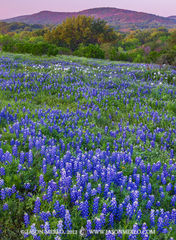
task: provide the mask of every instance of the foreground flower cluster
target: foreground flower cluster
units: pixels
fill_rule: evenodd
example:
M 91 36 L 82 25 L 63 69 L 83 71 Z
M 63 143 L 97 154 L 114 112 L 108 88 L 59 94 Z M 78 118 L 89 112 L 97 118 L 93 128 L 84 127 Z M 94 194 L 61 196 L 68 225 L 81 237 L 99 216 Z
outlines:
M 0 160 L 0 236 L 11 239 L 84 239 L 144 239 L 176 239 L 176 164 L 175 160 L 176 148 L 176 89 L 174 82 L 176 71 L 172 69 L 161 72 L 154 66 L 150 66 L 151 75 L 146 69 L 145 65 L 112 64 L 92 62 L 84 63 L 61 60 L 36 62 L 10 58 L 0 57 L 0 64 Z M 114 231 L 119 229 L 131 229 L 130 233 L 126 235 L 122 232 Z M 81 227 L 85 231 L 79 234 Z M 77 235 L 73 230 L 79 230 Z M 54 229 L 56 234 L 51 234 Z

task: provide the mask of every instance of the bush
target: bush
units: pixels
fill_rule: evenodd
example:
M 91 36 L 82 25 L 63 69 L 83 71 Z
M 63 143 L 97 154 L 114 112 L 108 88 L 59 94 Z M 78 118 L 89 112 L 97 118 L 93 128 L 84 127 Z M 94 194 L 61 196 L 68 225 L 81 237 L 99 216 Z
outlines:
M 74 52 L 74 55 L 82 57 L 92 58 L 96 58 L 103 59 L 105 58 L 105 52 L 101 49 L 99 45 L 95 44 L 97 45 L 90 44 L 87 46 L 85 46 L 81 44 L 78 49 Z
M 151 51 L 147 56 L 146 58 L 147 62 L 152 63 L 152 62 L 156 63 L 157 60 L 160 54 L 161 53 L 159 53 L 155 51 Z
M 100 45 L 100 48 L 104 51 L 105 55 L 106 60 L 107 59 L 110 59 L 111 55 L 110 57 L 111 51 L 114 47 L 113 47 L 112 43 L 104 43 Z
M 47 44 L 47 53 L 45 53 L 49 56 L 56 56 L 58 53 L 58 49 L 56 45 L 52 44 Z
M 2 50 L 8 52 L 13 52 L 13 46 L 15 42 L 14 41 L 10 36 L 6 35 L 4 36 L 2 36 L 0 40 L 0 44 L 2 45 Z
M 52 56 L 50 55 L 56 56 L 58 54 L 58 50 L 57 46 L 53 44 L 49 44 L 44 42 L 42 43 L 43 42 L 39 42 L 41 43 L 33 44 L 32 45 L 31 53 L 34 55 L 45 55 Z
M 118 56 L 119 52 L 118 54 L 118 49 L 114 47 L 112 47 L 109 52 L 109 59 L 113 61 L 114 61 L 118 60 Z
M 27 42 L 16 42 L 13 47 L 13 52 L 20 53 L 31 53 L 31 47 L 32 49 L 31 45 L 33 45 Z
M 69 48 L 63 47 L 59 47 L 57 48 L 58 50 L 58 54 L 70 55 L 71 54 L 71 50 Z
M 118 52 L 117 59 L 117 60 L 122 61 L 132 61 L 132 59 L 128 53 L 126 52 L 120 52 L 119 54 Z
M 134 63 L 139 63 L 144 62 L 144 58 L 139 52 L 133 60 Z
M 48 50 L 48 44 L 44 43 L 36 43 L 38 44 L 33 44 L 31 53 L 34 55 L 40 55 L 38 56 L 43 55 L 47 54 Z
M 6 52 L 25 53 L 30 53 L 34 55 L 40 55 L 38 56 L 45 55 L 51 56 L 51 55 L 55 56 L 58 54 L 59 50 L 57 46 L 53 44 L 51 44 L 44 42 L 33 43 L 25 41 L 18 41 L 8 36 L 2 36 L 0 39 L 0 45 L 2 45 L 2 50 Z M 64 49 L 65 52 L 69 50 L 65 49 Z
M 157 63 L 162 64 L 167 64 L 171 65 L 176 66 L 176 51 L 172 49 L 173 50 L 169 50 L 165 52 L 164 52 L 158 57 L 157 62 Z

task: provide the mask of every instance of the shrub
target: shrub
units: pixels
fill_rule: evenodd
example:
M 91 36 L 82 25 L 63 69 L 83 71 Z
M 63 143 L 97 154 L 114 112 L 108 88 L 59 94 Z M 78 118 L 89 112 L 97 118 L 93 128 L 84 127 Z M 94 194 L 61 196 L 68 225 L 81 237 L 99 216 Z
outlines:
M 157 62 L 157 63 L 162 64 L 167 64 L 176 66 L 176 51 L 172 49 L 173 50 L 169 50 L 164 52 L 158 57 Z
M 50 56 L 56 56 L 58 53 L 58 49 L 56 45 L 52 44 L 47 44 L 47 55 Z
M 2 50 L 8 52 L 13 52 L 13 47 L 15 42 L 14 41 L 10 36 L 6 35 L 4 36 L 0 39 L 0 43 L 2 46 Z
M 124 61 L 132 61 L 132 59 L 128 53 L 126 52 L 120 52 L 119 54 L 118 52 L 117 60 Z
M 118 49 L 114 47 L 112 47 L 109 52 L 109 59 L 113 61 L 118 60 L 118 56 L 119 52 L 118 54 Z
M 27 42 L 16 42 L 13 47 L 13 52 L 20 53 L 31 53 L 32 44 L 31 44 Z
M 105 55 L 106 60 L 107 59 L 110 59 L 111 58 L 110 53 L 111 55 L 111 51 L 114 47 L 113 48 L 112 43 L 104 43 L 100 45 L 100 48 L 104 51 Z
M 134 63 L 139 63 L 144 62 L 144 57 L 140 54 L 138 53 L 134 59 L 133 60 Z
M 151 62 L 156 62 L 160 54 L 161 53 L 159 53 L 155 51 L 151 51 L 148 55 L 147 57 L 147 61 L 153 63 Z
M 42 55 L 47 54 L 48 46 L 48 44 L 43 43 L 39 43 L 37 44 L 33 44 L 31 53 L 34 55 Z
M 42 55 L 46 55 L 50 56 L 52 55 L 54 56 L 58 54 L 59 50 L 56 45 L 43 42 L 33 43 L 25 41 L 17 41 L 13 39 L 12 40 L 9 36 L 5 36 L 0 39 L 0 43 L 2 46 L 2 50 L 7 52 L 24 53 L 32 53 L 33 55 L 37 55 L 41 56 Z M 63 50 L 69 52 L 68 51 L 67 49 L 65 50 L 65 49 Z
M 58 54 L 62 54 L 67 55 L 71 54 L 71 50 L 69 48 L 63 47 L 59 47 L 57 48 L 58 50 Z
M 105 58 L 105 54 L 103 50 L 101 49 L 99 45 L 95 44 L 97 45 L 90 44 L 87 46 L 85 46 L 81 44 L 78 49 L 74 52 L 74 55 L 82 57 L 92 58 L 96 58 L 103 59 Z

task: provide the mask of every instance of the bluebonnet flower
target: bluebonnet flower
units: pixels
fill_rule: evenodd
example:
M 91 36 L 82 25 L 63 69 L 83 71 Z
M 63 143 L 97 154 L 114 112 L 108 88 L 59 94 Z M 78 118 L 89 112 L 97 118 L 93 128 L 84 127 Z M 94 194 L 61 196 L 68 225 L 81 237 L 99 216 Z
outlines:
M 25 155 L 24 152 L 20 152 L 20 163 L 21 165 L 24 164 L 25 159 Z
M 155 199 L 154 195 L 149 195 L 149 198 L 152 204 L 154 203 Z
M 154 149 L 155 145 L 155 141 L 151 141 L 151 145 Z
M 114 233 L 110 231 L 107 231 L 106 236 L 106 240 L 115 240 L 116 238 Z
M 168 192 L 172 190 L 172 185 L 173 184 L 169 183 L 168 184 L 166 187 L 166 191 L 168 191 Z
M 137 191 L 132 190 L 134 191 L 131 191 L 130 195 L 132 202 L 136 201 L 139 197 L 139 191 L 135 190 Z
M 12 194 L 12 189 L 10 188 L 5 188 L 6 194 L 6 196 L 10 197 Z
M 159 192 L 163 192 L 164 190 L 163 186 L 160 186 L 159 188 Z
M 163 231 L 164 223 L 163 222 L 163 218 L 161 217 L 159 217 L 157 223 L 157 229 L 159 233 Z
M 30 232 L 33 237 L 36 237 L 37 235 L 37 230 L 35 226 L 35 222 L 34 224 L 32 224 L 30 228 Z
M 28 157 L 28 166 L 32 166 L 33 162 L 33 154 L 31 150 L 29 150 Z
M 4 184 L 4 179 L 0 179 L 0 189 Z
M 108 210 L 107 209 L 107 204 L 105 203 L 103 203 L 102 209 L 102 213 L 107 214 Z
M 138 233 L 139 228 L 137 223 L 136 222 L 133 226 L 133 233 L 129 235 L 128 239 L 137 240 L 137 236 L 139 235 L 139 231 Z
M 117 214 L 118 220 L 120 221 L 122 217 L 123 213 L 123 205 L 121 204 L 119 204 Z
M 51 187 L 49 186 L 48 185 L 47 192 L 47 199 L 48 203 L 52 201 L 53 193 L 53 191 Z
M 116 198 L 112 198 L 112 200 L 110 202 L 110 210 L 115 216 L 117 213 L 117 203 Z
M 47 170 L 47 165 L 45 163 L 42 167 L 43 174 L 45 174 Z
M 51 214 L 49 211 L 47 212 L 42 211 L 40 214 L 41 219 L 45 222 L 48 222 L 49 220 L 49 216 L 50 218 Z
M 109 216 L 109 224 L 112 229 L 114 225 L 114 216 L 112 212 Z
M 92 233 L 90 233 L 92 229 L 92 225 L 91 220 L 87 220 L 86 228 L 87 232 L 87 236 L 88 236 Z
M 173 174 L 171 177 L 171 181 L 175 181 L 175 176 Z
M 50 227 L 49 222 L 45 222 L 44 227 L 44 231 L 45 235 L 49 235 L 50 231 Z
M 101 230 L 102 226 L 102 224 L 100 218 L 97 218 L 96 216 L 95 221 L 95 229 L 97 230 Z
M 64 205 L 61 205 L 59 209 L 58 215 L 62 218 L 64 218 L 65 214 L 66 214 L 66 210 Z M 57 212 L 57 211 L 56 210 L 56 212 Z
M 99 197 L 95 197 L 93 203 L 93 215 L 94 215 L 98 213 L 99 203 Z
M 18 157 L 18 149 L 16 145 L 14 145 L 12 149 L 12 154 L 16 157 Z
M 94 187 L 91 191 L 91 196 L 95 196 L 97 193 L 97 191 Z
M 137 200 L 132 203 L 133 213 L 136 213 L 138 206 L 139 205 Z
M 165 198 L 165 194 L 166 193 L 162 192 L 161 191 L 160 196 L 162 199 Z
M 33 212 L 35 213 L 39 213 L 40 212 L 40 208 L 41 204 L 40 199 L 38 196 L 37 199 L 36 199 L 34 208 Z
M 4 200 L 6 197 L 6 192 L 2 187 L 1 192 L 1 200 Z
M 3 211 L 9 210 L 8 209 L 8 204 L 6 202 L 3 206 Z
M 108 126 L 105 126 L 105 134 L 107 134 L 108 130 Z
M 171 149 L 170 154 L 170 158 L 173 159 L 174 157 L 174 151 L 175 150 Z
M 43 191 L 46 185 L 46 183 L 45 183 L 43 174 L 42 173 L 39 177 L 39 186 L 43 187 L 42 188 Z
M 151 200 L 148 200 L 146 206 L 147 209 L 151 209 L 152 205 L 152 204 Z
M 149 195 L 150 194 L 152 193 L 152 186 L 150 182 L 148 185 L 147 191 Z
M 0 167 L 0 174 L 1 176 L 5 176 L 5 168 L 4 167 Z
M 98 194 L 102 194 L 101 193 L 102 188 L 101 190 L 101 184 L 98 184 L 97 190 Z
M 29 215 L 26 213 L 24 215 L 24 219 L 25 227 L 27 228 L 30 223 Z
M 30 189 L 30 185 L 31 187 L 30 183 L 25 183 L 24 186 L 25 189 Z
M 129 202 L 126 208 L 126 211 L 128 218 L 129 216 L 130 220 L 133 215 L 133 209 L 131 204 Z
M 151 209 L 150 216 L 150 223 L 151 227 L 155 226 L 155 210 Z
M 137 220 L 139 220 L 140 221 L 142 216 L 142 212 L 140 208 L 139 211 L 137 213 Z
M 105 214 L 103 213 L 101 213 L 100 218 L 102 228 L 104 226 L 106 221 L 105 218 Z
M 23 166 L 20 164 L 18 164 L 18 168 L 17 173 L 19 173 L 22 169 Z
M 146 223 L 143 223 L 142 225 L 141 232 L 141 236 L 142 240 L 149 240 L 149 235 L 147 233 L 147 227 Z
M 69 212 L 69 210 L 66 210 L 64 219 L 65 227 L 66 230 L 71 230 L 72 226 L 71 216 Z
M 57 226 L 58 234 L 61 235 L 64 233 L 63 226 L 63 221 L 61 220 L 59 220 Z
M 81 202 L 80 204 L 80 208 L 78 208 L 82 211 L 81 212 L 82 217 L 87 219 L 89 215 L 89 204 L 87 200 L 85 202 Z

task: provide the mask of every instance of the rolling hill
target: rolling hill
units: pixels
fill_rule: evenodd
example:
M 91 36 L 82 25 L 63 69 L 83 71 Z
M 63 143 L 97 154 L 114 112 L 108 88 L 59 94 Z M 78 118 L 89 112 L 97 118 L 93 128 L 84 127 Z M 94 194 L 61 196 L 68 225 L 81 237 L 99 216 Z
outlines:
M 176 20 L 176 16 L 170 16 L 167 18 L 174 20 Z
M 134 11 L 115 8 L 110 8 L 104 7 L 106 8 L 95 8 L 82 11 L 78 12 L 61 12 L 41 11 L 41 12 L 29 15 L 21 16 L 3 20 L 1 21 L 8 22 L 22 22 L 28 24 L 40 24 L 44 25 L 48 24 L 55 25 L 60 23 L 69 17 L 81 15 L 91 16 L 102 19 L 108 22 L 112 26 L 116 29 L 122 30 L 123 31 L 131 29 L 132 30 L 149 28 L 162 26 L 168 28 L 176 28 L 176 16 L 166 17 L 157 16 L 157 15 Z

